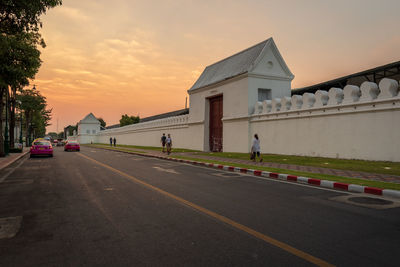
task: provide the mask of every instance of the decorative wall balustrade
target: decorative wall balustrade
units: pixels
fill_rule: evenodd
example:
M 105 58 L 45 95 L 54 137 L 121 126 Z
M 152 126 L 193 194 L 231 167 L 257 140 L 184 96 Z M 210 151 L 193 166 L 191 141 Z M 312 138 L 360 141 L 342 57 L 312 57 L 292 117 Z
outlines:
M 338 108 L 350 105 L 371 103 L 371 108 L 375 108 L 375 103 L 380 103 L 389 102 L 394 99 L 399 100 L 399 83 L 395 80 L 385 78 L 380 81 L 379 86 L 372 82 L 364 82 L 360 87 L 352 85 L 348 85 L 343 88 L 332 88 L 328 91 L 318 90 L 315 94 L 309 93 L 305 93 L 302 95 L 294 95 L 291 97 L 276 98 L 271 100 L 266 100 L 262 102 L 257 102 L 255 106 L 253 116 L 260 115 L 265 115 L 273 113 L 294 112 L 298 112 L 313 109 L 322 109 L 332 107 Z M 397 105 L 394 101 L 392 105 Z
M 163 128 L 174 127 L 187 126 L 188 124 L 189 115 L 188 114 L 184 115 L 183 115 L 161 119 L 129 125 L 117 128 L 104 130 L 99 133 L 99 135 L 105 135 L 117 133 L 128 132 L 139 130 L 148 130 L 154 128 Z

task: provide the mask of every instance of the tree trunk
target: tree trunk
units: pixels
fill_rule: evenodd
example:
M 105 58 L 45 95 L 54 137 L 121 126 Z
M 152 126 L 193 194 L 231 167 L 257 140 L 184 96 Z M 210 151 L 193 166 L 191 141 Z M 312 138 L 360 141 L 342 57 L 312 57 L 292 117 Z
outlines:
M 5 156 L 4 147 L 4 143 L 3 126 L 3 115 L 2 117 L 4 110 L 4 97 L 5 88 L 1 87 L 3 88 L 0 88 L 0 157 L 4 157 Z
M 25 122 L 26 136 L 25 141 L 26 139 L 26 147 L 30 146 L 29 145 L 29 136 L 30 132 L 29 125 L 29 119 L 27 119 L 31 116 L 29 116 L 29 112 L 25 111 Z
M 15 134 L 15 111 L 16 101 L 15 97 L 12 97 L 11 95 L 10 100 L 10 110 L 9 108 L 10 113 L 9 134 L 10 144 L 10 148 L 14 148 Z M 15 96 L 15 94 L 13 95 Z

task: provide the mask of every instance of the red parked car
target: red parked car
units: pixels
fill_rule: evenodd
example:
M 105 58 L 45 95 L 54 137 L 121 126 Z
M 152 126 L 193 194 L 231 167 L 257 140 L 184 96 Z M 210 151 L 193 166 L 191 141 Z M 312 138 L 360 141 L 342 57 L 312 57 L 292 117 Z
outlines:
M 51 157 L 53 157 L 53 148 L 50 142 L 51 141 L 43 140 L 35 140 L 32 145 L 30 149 L 30 157 L 32 157 L 38 155 L 47 155 Z
M 76 141 L 67 141 L 67 142 L 64 147 L 64 151 L 80 151 L 80 144 Z

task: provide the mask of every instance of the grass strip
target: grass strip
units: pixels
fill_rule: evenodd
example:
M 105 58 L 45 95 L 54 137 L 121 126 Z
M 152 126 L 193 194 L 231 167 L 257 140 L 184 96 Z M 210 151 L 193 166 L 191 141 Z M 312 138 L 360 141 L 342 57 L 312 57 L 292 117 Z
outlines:
M 378 161 L 356 160 L 341 159 L 318 157 L 295 156 L 289 155 L 267 154 L 263 154 L 264 161 L 269 162 L 289 164 L 306 166 L 310 166 L 334 169 L 375 173 L 400 176 L 400 162 Z M 218 152 L 203 152 L 198 154 L 200 155 L 211 156 L 223 158 L 236 159 L 249 160 L 249 153 Z
M 255 165 L 243 164 L 222 161 L 218 161 L 210 160 L 200 158 L 181 156 L 172 156 L 173 158 L 190 160 L 202 162 L 218 164 L 251 169 L 273 172 L 284 174 L 289 174 L 293 175 L 319 179 L 323 180 L 327 180 L 346 183 L 380 188 L 387 189 L 400 190 L 400 184 L 369 180 L 362 179 L 330 175 L 314 173 L 305 172 L 274 168 L 267 167 Z
M 155 151 L 161 151 L 162 149 L 162 147 L 143 146 L 129 145 L 118 145 L 117 143 L 116 147 L 128 148 L 139 149 Z M 181 148 L 172 148 L 172 151 L 175 152 L 199 152 L 201 151 Z M 99 145 L 107 147 L 111 147 L 110 146 L 109 144 L 100 143 L 96 143 L 92 145 Z
M 132 152 L 144 154 L 149 153 L 145 151 L 141 151 L 129 149 L 116 147 L 102 145 L 90 144 L 85 144 L 84 146 L 100 148 L 104 148 L 110 150 L 122 151 L 127 152 Z

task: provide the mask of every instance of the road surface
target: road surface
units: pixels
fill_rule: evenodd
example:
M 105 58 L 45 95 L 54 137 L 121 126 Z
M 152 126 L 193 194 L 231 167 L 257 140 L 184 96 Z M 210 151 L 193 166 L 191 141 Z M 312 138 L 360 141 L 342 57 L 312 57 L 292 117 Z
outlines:
M 82 147 L 81 152 L 66 152 L 57 147 L 53 158 L 25 158 L 0 172 L 0 226 L 1 234 L 1 218 L 7 218 L 19 225 L 14 228 L 19 230 L 13 238 L 0 238 L 0 266 L 310 266 L 314 265 L 329 266 L 399 266 L 400 244 L 400 209 L 396 202 L 391 205 L 379 205 L 382 209 L 360 206 L 342 199 L 359 196 L 337 191 L 278 181 L 203 167 L 93 148 Z

